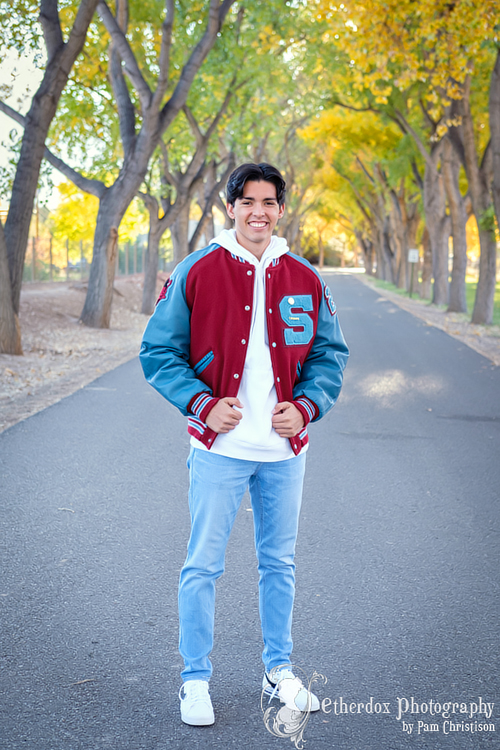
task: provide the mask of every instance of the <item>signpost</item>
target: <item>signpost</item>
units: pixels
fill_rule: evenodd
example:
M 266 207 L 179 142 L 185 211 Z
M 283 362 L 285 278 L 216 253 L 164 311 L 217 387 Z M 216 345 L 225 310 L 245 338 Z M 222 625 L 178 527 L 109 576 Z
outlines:
M 412 297 L 413 284 L 413 280 L 414 268 L 415 264 L 419 262 L 419 249 L 408 249 L 408 261 L 411 265 L 410 291 L 409 296 Z

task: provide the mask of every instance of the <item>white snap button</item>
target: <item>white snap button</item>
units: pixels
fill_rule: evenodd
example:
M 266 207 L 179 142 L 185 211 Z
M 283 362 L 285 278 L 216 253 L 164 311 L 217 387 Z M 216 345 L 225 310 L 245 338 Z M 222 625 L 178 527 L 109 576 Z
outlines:
M 269 309 L 269 314 L 272 314 L 272 309 Z
M 246 340 L 244 339 L 242 339 L 241 342 L 243 345 L 246 344 Z
M 291 305 L 294 304 L 294 299 L 293 297 L 289 297 L 288 299 L 288 303 Z
M 251 276 L 252 275 L 252 271 L 250 270 L 248 270 L 247 273 L 247 275 Z
M 273 342 L 272 345 L 273 349 L 274 348 L 277 346 L 276 342 Z
M 270 279 L 271 278 L 271 274 L 268 274 L 268 278 Z
M 235 379 L 238 379 L 239 378 L 239 374 L 237 373 L 235 373 L 234 376 Z
M 280 378 L 278 376 L 277 378 L 277 382 L 280 382 Z
M 248 305 L 246 305 L 245 308 L 246 311 L 249 311 L 250 310 L 250 306 Z

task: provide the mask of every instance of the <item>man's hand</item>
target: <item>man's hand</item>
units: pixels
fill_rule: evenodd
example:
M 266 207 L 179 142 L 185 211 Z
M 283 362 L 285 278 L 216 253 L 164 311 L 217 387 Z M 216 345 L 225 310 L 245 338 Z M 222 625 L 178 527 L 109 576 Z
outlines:
M 275 430 L 281 437 L 290 438 L 298 434 L 304 426 L 304 419 L 302 414 L 293 403 L 287 402 L 279 402 L 273 410 L 272 425 Z
M 234 429 L 238 424 L 243 415 L 232 406 L 243 408 L 243 404 L 236 398 L 226 397 L 219 400 L 209 413 L 206 419 L 206 423 L 210 429 L 217 433 L 227 433 Z

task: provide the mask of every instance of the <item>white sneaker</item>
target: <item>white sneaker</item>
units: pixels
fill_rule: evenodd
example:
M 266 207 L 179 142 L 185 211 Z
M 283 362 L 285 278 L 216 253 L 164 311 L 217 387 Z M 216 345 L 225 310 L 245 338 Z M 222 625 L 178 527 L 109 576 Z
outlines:
M 181 714 L 181 718 L 184 723 L 194 726 L 205 726 L 214 724 L 215 718 L 209 692 L 207 680 L 188 680 L 181 687 L 179 693 Z
M 273 668 L 269 673 L 265 673 L 263 678 L 262 687 L 265 695 L 270 695 L 269 701 L 275 697 L 279 697 L 280 701 L 292 710 L 307 711 L 313 712 L 320 710 L 320 704 L 316 695 L 306 689 L 300 679 L 294 675 L 291 667 L 283 666 Z

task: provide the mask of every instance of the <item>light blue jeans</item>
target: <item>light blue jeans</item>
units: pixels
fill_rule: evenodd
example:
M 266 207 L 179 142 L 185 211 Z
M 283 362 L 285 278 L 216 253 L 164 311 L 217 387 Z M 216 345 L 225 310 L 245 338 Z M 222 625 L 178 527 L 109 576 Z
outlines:
M 289 663 L 292 650 L 291 626 L 295 586 L 295 571 L 294 558 L 306 458 L 305 454 L 287 460 L 275 462 L 256 462 L 230 458 L 192 448 L 188 460 L 190 480 L 189 500 L 191 528 L 187 557 L 180 575 L 179 592 L 180 650 L 185 666 L 181 674 L 183 680 L 211 679 L 212 667 L 209 657 L 213 647 L 215 584 L 224 571 L 226 545 L 243 496 L 248 486 L 252 504 L 259 577 L 259 608 L 264 645 L 263 660 L 266 670 L 278 665 Z

